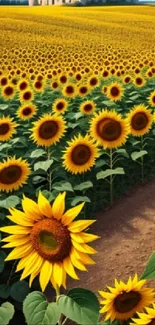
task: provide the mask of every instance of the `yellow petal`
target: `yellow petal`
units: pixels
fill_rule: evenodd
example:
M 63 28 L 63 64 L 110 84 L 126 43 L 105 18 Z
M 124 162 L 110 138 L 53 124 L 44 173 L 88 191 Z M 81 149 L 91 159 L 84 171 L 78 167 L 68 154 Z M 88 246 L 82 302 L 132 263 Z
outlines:
M 63 265 L 66 272 L 68 274 L 74 279 L 79 280 L 79 279 L 77 275 L 71 262 L 70 257 L 68 257 L 63 261 Z
M 15 241 L 19 239 L 19 240 L 24 238 L 28 236 L 22 235 L 11 235 L 7 237 L 6 237 L 1 240 L 1 242 L 10 242 Z
M 29 283 L 29 287 L 33 286 L 32 285 L 32 283 L 35 278 L 39 273 L 39 271 L 35 272 L 33 272 L 30 276 Z
M 20 280 L 22 280 L 28 276 L 32 273 L 34 273 L 38 271 L 39 269 L 39 272 L 43 263 L 43 258 L 37 254 L 33 259 L 31 257 L 31 262 L 29 259 L 28 261 L 20 278 Z
M 24 196 L 23 200 L 22 201 L 22 206 L 25 213 L 29 219 L 36 221 L 42 218 L 42 215 L 37 204 L 37 203 L 30 199 Z
M 80 244 L 76 242 L 73 240 L 72 241 L 73 246 L 78 250 L 78 251 L 89 254 L 96 254 L 97 252 L 97 251 L 88 245 L 86 244 Z
M 63 281 L 63 267 L 62 263 L 55 263 L 53 266 L 53 277 L 55 281 L 59 287 L 62 285 Z
M 83 239 L 85 243 L 91 242 L 100 238 L 100 236 L 95 235 L 87 233 L 80 233 L 81 241 Z
M 11 216 L 8 216 L 8 220 L 9 219 L 15 223 L 22 226 L 33 226 L 34 223 L 35 222 L 27 218 L 27 216 L 25 215 L 26 214 L 14 208 L 10 208 L 9 211 L 11 214 Z
M 82 271 L 87 271 L 86 267 L 85 267 L 81 261 L 77 259 L 74 253 L 74 248 L 71 252 L 70 256 L 72 264 L 78 269 Z
M 3 248 L 10 248 L 22 245 L 30 241 L 30 240 L 29 236 L 26 236 L 22 238 L 15 241 L 11 241 L 11 242 L 6 244 L 1 247 Z
M 79 220 L 74 222 L 73 222 L 69 225 L 68 230 L 69 228 L 69 231 L 76 233 L 80 232 L 85 229 L 87 228 L 97 220 Z
M 11 234 L 25 235 L 30 233 L 30 228 L 24 226 L 12 225 L 14 226 L 10 226 L 2 227 L 1 226 L 0 231 L 5 232 Z
M 29 264 L 34 257 L 35 259 L 35 257 L 37 253 L 35 250 L 31 250 L 33 251 L 31 252 L 24 257 L 20 259 L 20 260 L 17 265 L 16 269 L 16 273 L 17 272 L 23 269 L 27 264 L 28 262 Z
M 54 202 L 52 206 L 52 211 L 53 215 L 57 220 L 61 219 L 61 218 L 63 215 L 65 208 L 65 198 L 66 192 L 63 193 L 58 195 Z
M 65 213 L 62 218 L 62 223 L 66 226 L 68 225 L 78 216 L 82 209 L 85 203 L 84 201 L 83 203 L 82 203 L 78 205 L 73 208 L 72 208 L 65 212 Z
M 52 216 L 52 208 L 49 202 L 43 195 L 40 191 L 39 193 L 38 200 L 39 211 L 40 209 L 41 214 L 47 217 L 51 218 Z
M 93 258 L 89 257 L 86 253 L 79 252 L 80 257 L 82 261 L 85 265 L 92 265 L 97 264 L 91 259 Z
M 42 291 L 44 291 L 46 287 L 49 282 L 52 275 L 52 271 L 53 267 L 52 263 L 48 262 L 50 261 L 45 260 L 40 272 L 40 275 L 39 280 Z
M 32 251 L 32 245 L 33 244 L 29 243 L 24 245 L 13 249 L 11 253 L 9 254 L 5 260 L 6 261 L 12 260 L 14 259 L 18 259 L 23 257 Z

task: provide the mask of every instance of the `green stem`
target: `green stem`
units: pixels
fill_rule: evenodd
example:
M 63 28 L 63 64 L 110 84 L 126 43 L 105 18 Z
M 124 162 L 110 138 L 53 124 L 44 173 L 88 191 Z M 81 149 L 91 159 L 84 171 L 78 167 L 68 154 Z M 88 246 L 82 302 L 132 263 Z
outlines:
M 13 264 L 12 269 L 11 267 L 11 271 L 9 277 L 7 281 L 7 285 L 9 285 L 11 279 L 14 271 L 15 266 L 17 262 L 17 259 Z
M 48 181 L 49 183 L 49 192 L 51 192 L 52 188 L 52 172 L 50 167 L 49 169 Z M 47 155 L 49 161 L 51 157 L 50 147 L 48 147 L 47 151 Z
M 141 159 L 141 178 L 143 184 L 144 182 L 144 156 L 142 156 Z M 144 144 L 144 140 L 142 135 L 141 137 L 141 150 L 143 150 L 144 146 L 143 148 Z
M 56 286 L 55 290 L 56 292 L 56 302 L 57 302 L 60 295 L 60 290 L 59 286 Z M 63 315 L 61 315 L 58 322 L 58 325 L 62 325 L 63 323 Z
M 113 203 L 113 175 L 110 175 L 110 204 L 112 207 Z M 110 160 L 110 169 L 114 168 L 113 167 L 113 153 L 111 148 L 110 151 L 110 156 L 109 154 Z

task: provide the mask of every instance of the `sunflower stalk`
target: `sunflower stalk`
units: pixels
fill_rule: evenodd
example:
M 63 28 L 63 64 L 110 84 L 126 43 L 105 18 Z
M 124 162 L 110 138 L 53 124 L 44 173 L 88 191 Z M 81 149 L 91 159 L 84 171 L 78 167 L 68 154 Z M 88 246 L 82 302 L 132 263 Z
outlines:
M 11 267 L 11 271 L 9 277 L 7 281 L 7 285 L 9 285 L 10 282 L 14 271 L 15 266 L 17 262 L 17 259 L 13 264 L 12 269 Z
M 113 175 L 110 175 L 110 206 L 114 205 L 113 204 Z M 109 154 L 110 160 L 110 169 L 114 168 L 113 167 L 113 153 L 111 148 L 110 151 L 110 156 Z
M 53 191 L 52 190 L 52 172 L 50 167 L 49 169 L 48 178 L 49 188 L 49 192 Z M 47 152 L 48 160 L 50 160 L 51 156 L 50 146 L 49 148 L 48 146 Z
M 141 159 L 141 178 L 143 184 L 144 182 L 144 156 L 142 156 Z M 141 150 L 145 149 L 144 148 L 144 139 L 142 135 L 141 137 Z

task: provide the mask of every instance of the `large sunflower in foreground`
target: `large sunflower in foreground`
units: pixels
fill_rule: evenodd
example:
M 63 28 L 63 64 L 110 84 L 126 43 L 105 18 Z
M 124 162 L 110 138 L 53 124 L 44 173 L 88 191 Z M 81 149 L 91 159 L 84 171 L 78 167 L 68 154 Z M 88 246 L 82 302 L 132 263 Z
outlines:
M 131 276 L 126 284 L 121 281 L 119 282 L 115 279 L 115 288 L 108 287 L 109 291 L 110 292 L 98 291 L 104 300 L 101 301 L 101 305 L 103 305 L 100 312 L 105 314 L 105 320 L 112 320 L 110 321 L 119 320 L 126 320 L 134 316 L 135 312 L 141 312 L 144 308 L 144 307 L 148 306 L 155 301 L 155 294 L 153 289 L 144 287 L 146 280 L 138 280 L 138 276 L 136 275 L 132 280 Z M 142 322 L 137 324 L 143 324 Z
M 122 118 L 122 116 L 115 111 L 110 111 L 104 110 L 98 113 L 94 113 L 94 117 L 92 118 L 90 122 L 91 126 L 90 127 L 90 131 L 91 137 L 97 141 L 99 145 L 103 145 L 105 149 L 108 148 L 116 148 L 120 146 L 125 143 L 129 132 L 129 129 L 128 124 L 126 120 Z
M 107 87 L 107 91 L 106 96 L 113 101 L 117 101 L 120 100 L 123 94 L 123 87 L 121 86 L 122 85 L 116 82 L 113 82 L 112 84 Z
M 153 116 L 151 113 L 151 112 L 145 105 L 141 104 L 134 107 L 127 116 L 127 121 L 129 125 L 131 134 L 135 136 L 141 136 L 145 134 L 150 130 L 153 120 Z
M 8 160 L 3 160 L 2 164 L 1 162 L 0 165 L 0 191 L 3 191 L 10 192 L 14 190 L 18 190 L 24 184 L 25 184 L 30 173 L 30 170 L 29 165 L 27 161 L 20 158 L 17 159 L 14 157 L 10 158 L 6 159 Z
M 64 119 L 60 116 L 56 115 L 45 114 L 37 121 L 33 123 L 34 125 L 32 129 L 31 128 L 32 134 L 30 137 L 38 144 L 36 145 L 45 146 L 49 146 L 54 144 L 59 141 L 64 134 L 65 132 L 65 128 L 66 128 Z
M 153 306 L 149 308 L 147 307 L 145 308 L 147 313 L 138 313 L 139 318 L 135 318 L 131 320 L 134 322 L 129 324 L 131 325 L 136 325 L 134 324 L 141 325 L 155 325 L 155 304 L 153 304 Z
M 63 164 L 64 168 L 72 173 L 72 174 L 83 173 L 89 170 L 95 163 L 95 161 L 98 156 L 98 149 L 93 140 L 87 135 L 84 137 L 81 135 L 77 136 L 79 137 L 75 137 L 70 141 L 68 143 L 68 147 L 67 147 L 63 156 Z
M 30 103 L 30 104 L 23 105 L 19 108 L 17 112 L 17 116 L 22 120 L 27 120 L 31 118 L 36 114 L 37 108 L 36 106 Z
M 8 116 L 4 116 L 0 118 L 0 141 L 6 141 L 10 140 L 14 133 L 15 134 L 16 132 L 16 128 L 18 125 L 14 122 L 12 118 Z
M 50 280 L 55 288 L 62 286 L 66 287 L 66 274 L 77 280 L 79 279 L 75 271 L 74 267 L 82 271 L 86 271 L 85 265 L 94 264 L 93 260 L 89 256 L 89 254 L 93 254 L 97 252 L 91 247 L 87 243 L 97 239 L 97 236 L 84 232 L 95 220 L 82 220 L 74 221 L 82 209 L 84 204 L 83 203 L 65 212 L 65 193 L 58 195 L 52 206 L 40 191 L 38 198 L 38 204 L 24 196 L 22 203 L 24 213 L 14 208 L 10 209 L 11 216 L 7 216 L 10 220 L 17 224 L 17 225 L 3 227 L 0 230 L 12 235 L 4 239 L 3 242 L 9 242 L 2 247 L 10 248 L 15 247 L 5 260 L 8 261 L 15 259 L 21 259 L 18 263 L 16 271 L 23 270 L 21 277 L 23 279 L 30 275 L 30 287 L 35 277 L 39 274 L 39 279 L 42 291 L 44 291 Z

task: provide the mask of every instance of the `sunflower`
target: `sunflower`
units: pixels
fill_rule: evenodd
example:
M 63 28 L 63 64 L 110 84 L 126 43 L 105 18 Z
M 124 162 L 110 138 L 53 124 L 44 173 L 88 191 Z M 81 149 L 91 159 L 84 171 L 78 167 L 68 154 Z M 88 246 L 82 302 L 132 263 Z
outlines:
M 14 157 L 10 158 L 7 158 L 9 159 L 3 161 L 3 163 L 0 163 L 0 190 L 3 191 L 10 192 L 14 190 L 18 190 L 24 184 L 25 184 L 30 173 L 30 170 L 29 165 L 26 160 L 24 160 L 21 158 L 17 159 Z
M 98 86 L 99 84 L 99 78 L 95 75 L 93 76 L 92 76 L 88 79 L 88 83 L 89 87 L 93 88 Z
M 58 114 L 62 113 L 61 114 L 65 112 L 68 106 L 68 104 L 67 100 L 66 100 L 62 98 L 59 98 L 55 100 L 52 106 L 52 109 L 54 113 L 58 113 Z
M 107 86 L 103 86 L 102 89 L 102 93 L 105 94 L 107 93 L 107 89 L 108 87 Z
M 10 140 L 14 133 L 15 134 L 16 132 L 16 128 L 18 125 L 14 122 L 12 118 L 8 116 L 4 116 L 0 118 L 0 141 L 6 141 Z
M 134 80 L 134 82 L 133 82 L 136 87 L 140 87 L 144 86 L 145 82 L 145 79 L 141 76 L 137 76 Z
M 8 261 L 15 259 L 20 259 L 17 265 L 16 271 L 22 271 L 21 280 L 30 275 L 29 285 L 31 285 L 35 277 L 39 274 L 39 280 L 42 291 L 44 291 L 50 280 L 55 289 L 63 285 L 66 289 L 66 274 L 77 280 L 79 279 L 75 271 L 75 267 L 80 270 L 87 271 L 85 265 L 95 264 L 88 254 L 95 254 L 96 252 L 93 248 L 86 244 L 100 237 L 85 232 L 83 231 L 95 221 L 93 220 L 82 220 L 74 221 L 74 220 L 82 210 L 84 203 L 72 208 L 65 212 L 65 193 L 59 194 L 51 206 L 47 199 L 39 191 L 38 204 L 25 196 L 22 201 L 23 212 L 13 208 L 9 210 L 11 215 L 7 217 L 12 221 L 18 225 L 9 226 L 0 228 L 0 230 L 12 235 L 3 239 L 3 242 L 9 242 L 2 247 L 8 248 L 15 247 L 5 260 Z
M 36 114 L 37 108 L 36 106 L 30 103 L 30 104 L 23 105 L 18 109 L 17 114 L 19 118 L 23 120 L 27 120 L 34 116 Z
M 150 106 L 155 107 L 155 91 L 151 92 L 151 93 L 148 98 L 148 103 L 149 101 Z
M 123 94 L 123 87 L 121 86 L 122 85 L 116 82 L 113 82 L 112 84 L 107 87 L 107 92 L 106 94 L 108 98 L 114 101 L 116 101 L 120 100 Z
M 6 99 L 10 99 L 14 96 L 15 92 L 15 88 L 14 87 L 12 84 L 7 84 L 7 85 L 3 87 L 2 92 L 2 96 Z
M 52 89 L 55 90 L 59 88 L 59 83 L 57 81 L 53 81 L 51 84 Z
M 69 84 L 65 84 L 67 85 L 63 88 L 62 93 L 65 97 L 74 98 L 76 95 L 76 89 L 74 84 L 70 83 L 67 83 Z
M 136 105 L 130 112 L 127 116 L 127 121 L 129 124 L 131 134 L 135 136 L 141 136 L 149 132 L 150 129 L 153 121 L 153 115 L 152 115 L 150 110 L 142 104 L 138 105 Z
M 23 91 L 27 89 L 29 85 L 28 81 L 24 79 L 23 79 L 19 81 L 17 86 L 19 91 Z
M 95 161 L 98 156 L 98 150 L 96 145 L 95 145 L 93 140 L 87 135 L 84 137 L 81 135 L 77 136 L 79 137 L 74 137 L 71 141 L 67 142 L 68 146 L 64 152 L 63 159 L 63 165 L 65 169 L 69 171 L 73 174 L 80 174 L 85 172 L 91 169 L 95 163 Z
M 148 308 L 148 307 L 145 308 L 147 313 L 138 313 L 139 318 L 132 319 L 132 321 L 135 323 L 130 323 L 130 325 L 140 324 L 143 325 L 155 325 L 155 304 L 153 304 L 152 307 Z
M 20 101 L 23 102 L 29 102 L 33 100 L 34 96 L 33 91 L 29 88 L 28 88 L 24 91 L 20 92 Z
M 123 79 L 123 83 L 126 84 L 127 84 L 131 83 L 132 79 L 130 75 L 126 75 Z
M 44 82 L 40 80 L 39 81 L 38 79 L 34 81 L 33 88 L 34 88 L 36 92 L 42 92 L 44 89 Z
M 103 305 L 100 312 L 106 314 L 105 321 L 110 319 L 111 321 L 118 320 L 126 320 L 132 317 L 136 312 L 140 312 L 147 306 L 154 302 L 155 300 L 153 289 L 149 288 L 145 288 L 143 287 L 146 281 L 147 280 L 138 280 L 138 276 L 136 275 L 132 280 L 131 276 L 126 284 L 121 281 L 119 282 L 115 279 L 115 288 L 108 287 L 110 292 L 99 291 L 100 295 L 105 299 L 101 301 L 101 305 Z M 137 323 L 140 324 L 145 324 L 143 323 Z
M 91 100 L 86 100 L 88 101 L 84 101 L 80 106 L 80 110 L 83 114 L 88 115 L 92 114 L 94 111 L 96 107 L 96 104 Z
M 59 76 L 59 80 L 61 84 L 65 84 L 67 81 L 67 76 L 64 74 L 62 74 Z
M 65 122 L 61 116 L 56 115 L 44 114 L 39 120 L 33 123 L 34 125 L 35 126 L 31 129 L 32 133 L 31 138 L 38 144 L 36 145 L 45 146 L 49 146 L 55 144 L 55 143 L 60 141 L 61 137 L 64 135 L 66 126 L 65 123 Z
M 86 96 L 87 95 L 89 91 L 89 87 L 88 86 L 83 84 L 84 85 L 80 85 L 78 88 L 78 94 L 82 97 Z
M 128 124 L 126 120 L 122 118 L 121 114 L 117 114 L 117 112 L 113 110 L 114 111 L 110 111 L 104 110 L 98 113 L 94 113 L 94 117 L 91 119 L 90 124 L 91 124 L 90 129 L 90 133 L 93 139 L 97 141 L 99 145 L 103 145 L 105 149 L 108 148 L 116 148 L 120 146 L 126 142 L 127 137 L 129 133 L 129 128 Z
M 8 77 L 6 76 L 2 76 L 0 79 L 0 85 L 3 87 L 7 85 L 8 83 Z

